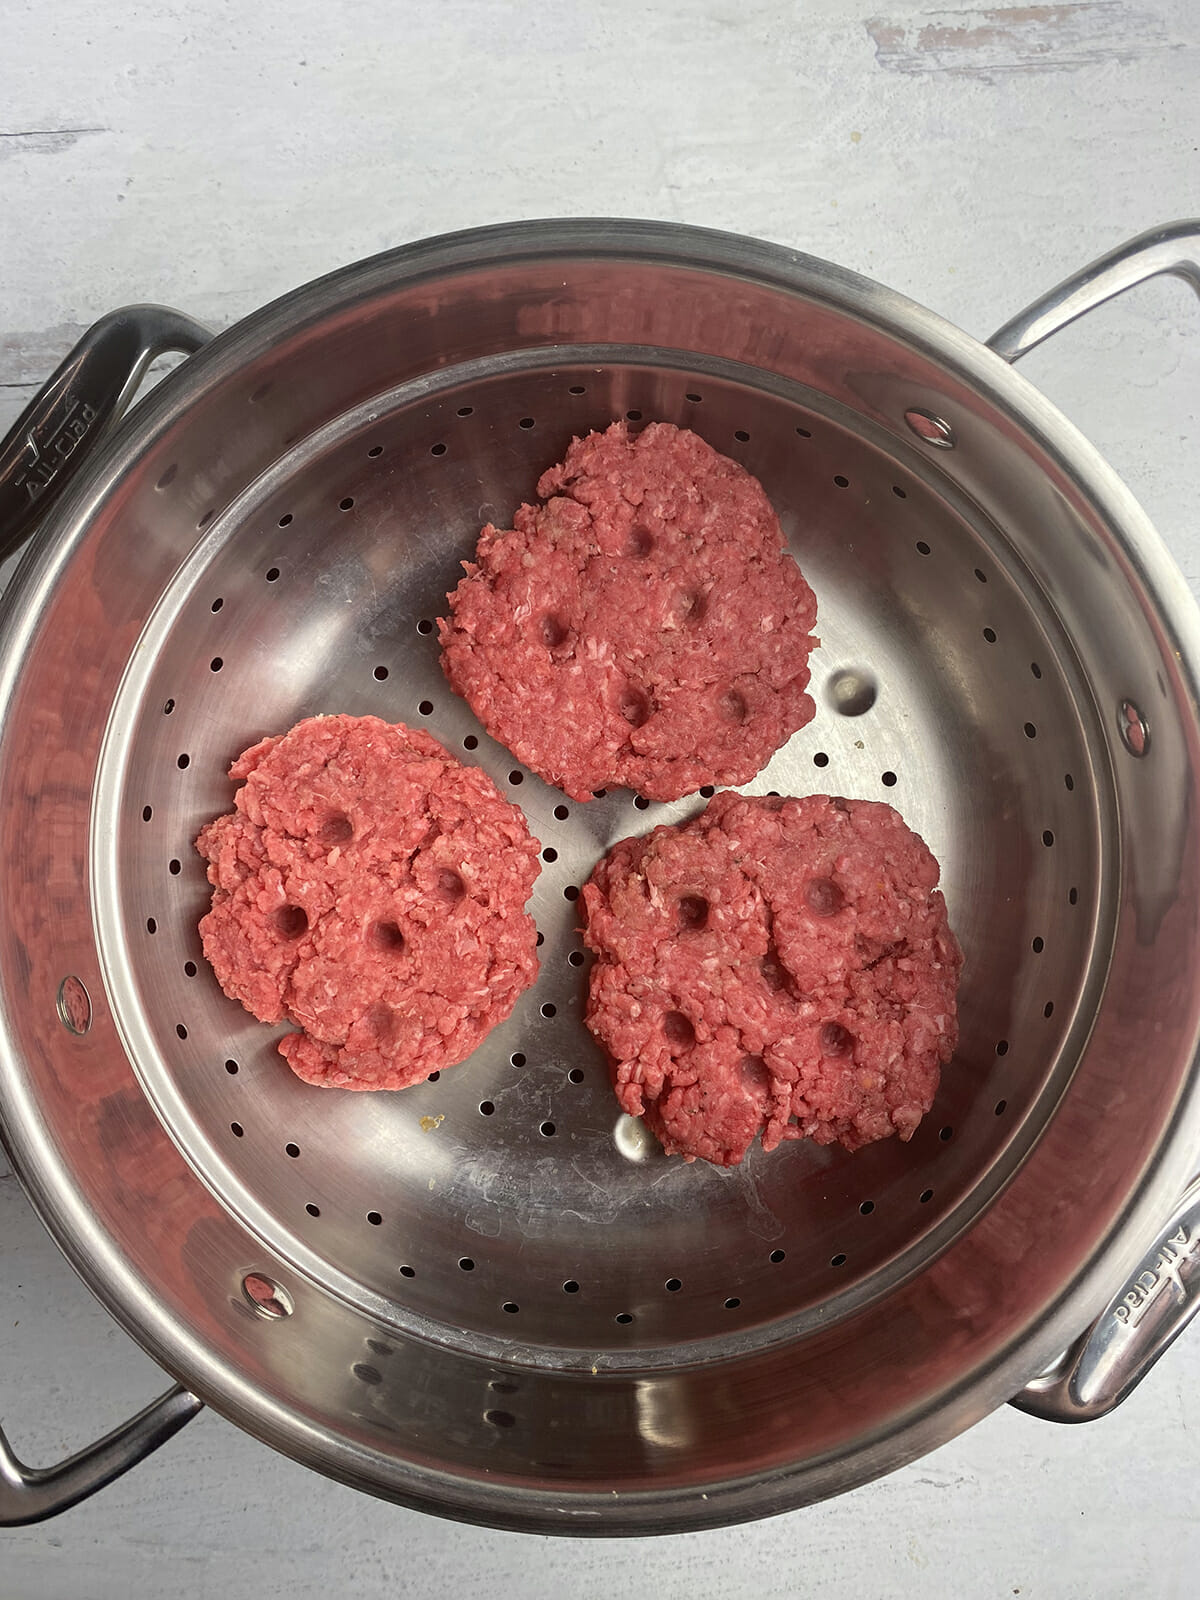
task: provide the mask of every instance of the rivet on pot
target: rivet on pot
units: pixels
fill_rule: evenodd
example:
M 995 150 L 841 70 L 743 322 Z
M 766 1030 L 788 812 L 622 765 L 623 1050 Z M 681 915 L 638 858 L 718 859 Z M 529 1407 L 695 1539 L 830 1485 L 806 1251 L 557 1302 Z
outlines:
M 944 449 L 953 449 L 957 442 L 952 428 L 948 422 L 932 413 L 915 408 L 905 411 L 905 421 L 913 433 L 924 442 L 935 448 Z
M 92 1021 L 92 1005 L 87 989 L 79 978 L 68 974 L 60 983 L 57 995 L 57 1009 L 61 1022 L 73 1035 L 82 1036 L 89 1031 Z
M 1119 724 L 1122 739 L 1130 753 L 1139 758 L 1147 754 L 1150 743 L 1150 730 L 1148 721 L 1142 714 L 1136 704 L 1130 700 L 1124 700 L 1120 705 Z
M 288 1292 L 280 1285 L 262 1274 L 250 1273 L 243 1278 L 241 1288 L 247 1302 L 256 1314 L 266 1320 L 277 1320 L 292 1315 L 294 1304 Z

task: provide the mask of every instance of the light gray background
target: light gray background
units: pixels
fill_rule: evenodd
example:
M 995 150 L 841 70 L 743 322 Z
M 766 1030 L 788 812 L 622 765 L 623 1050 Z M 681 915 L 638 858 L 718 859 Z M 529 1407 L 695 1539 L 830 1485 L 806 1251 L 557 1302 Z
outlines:
M 308 277 L 385 247 L 449 228 L 545 214 L 622 214 L 682 220 L 758 234 L 877 276 L 983 337 L 1033 295 L 1103 249 L 1151 224 L 1200 211 L 1200 12 L 1192 0 L 1113 0 L 930 9 L 901 0 L 552 0 L 526 5 L 489 0 L 190 0 L 184 3 L 0 0 L 0 431 L 87 323 L 119 302 L 155 298 L 221 326 Z M 1200 1554 L 1200 1332 L 1184 1338 L 1121 1411 L 1100 1425 L 1063 1430 L 1003 1411 L 924 1461 L 838 1501 L 749 1528 L 656 1541 L 585 1544 L 464 1529 L 376 1503 L 308 1474 L 206 1413 L 148 1465 L 57 1522 L 0 1536 L 0 1596 L 138 1600 L 144 1596 L 477 1596 L 848 1597 L 1195 1595 Z M 1158 282 L 1094 316 L 1027 360 L 1024 367 L 1129 480 L 1199 592 L 1200 309 L 1178 283 Z M 27 1458 L 50 1461 L 103 1431 L 162 1387 L 161 1375 L 78 1286 L 0 1161 L 0 1417 Z

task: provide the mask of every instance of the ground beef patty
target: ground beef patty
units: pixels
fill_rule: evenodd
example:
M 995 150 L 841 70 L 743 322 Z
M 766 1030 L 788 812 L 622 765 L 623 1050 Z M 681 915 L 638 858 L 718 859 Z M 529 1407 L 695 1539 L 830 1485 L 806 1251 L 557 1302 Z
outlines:
M 353 1089 L 400 1089 L 465 1058 L 506 1015 L 536 975 L 535 925 L 524 908 L 539 870 L 538 849 L 519 810 L 505 801 L 482 771 L 464 767 L 427 733 L 373 718 L 340 715 L 305 719 L 284 736 L 265 738 L 232 764 L 236 810 L 206 825 L 196 841 L 214 888 L 212 908 L 200 923 L 204 950 L 224 991 L 263 1022 L 293 1021 L 303 1031 L 286 1035 L 278 1047 L 296 1075 L 313 1084 Z
M 923 841 L 885 804 L 818 797 L 781 800 L 722 792 L 697 819 L 616 844 L 584 887 L 585 941 L 598 957 L 590 982 L 587 1024 L 614 1059 L 617 1098 L 628 1113 L 643 1116 L 668 1152 L 736 1165 L 759 1133 L 765 1150 L 795 1137 L 856 1148 L 894 1133 L 907 1140 L 933 1101 L 941 1068 L 957 1046 L 956 987 L 962 959 L 937 886 L 939 867 Z
M 544 505 L 520 507 L 513 532 L 488 525 L 439 625 L 445 674 L 492 735 L 537 773 L 578 801 L 600 788 L 628 786 L 655 800 L 675 799 L 708 784 L 747 782 L 815 711 L 806 690 L 817 603 L 786 547 L 778 520 L 758 480 L 689 431 L 654 423 L 635 436 L 618 423 L 572 444 L 563 462 L 544 473 L 537 486 Z

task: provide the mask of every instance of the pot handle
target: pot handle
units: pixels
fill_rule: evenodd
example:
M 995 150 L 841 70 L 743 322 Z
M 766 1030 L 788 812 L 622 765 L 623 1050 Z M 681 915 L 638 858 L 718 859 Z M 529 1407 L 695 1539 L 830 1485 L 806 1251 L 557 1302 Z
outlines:
M 177 1385 L 99 1441 L 53 1467 L 33 1470 L 19 1461 L 0 1428 L 0 1527 L 22 1526 L 52 1517 L 101 1489 L 162 1445 L 201 1409 L 204 1402 Z
M 212 336 L 205 327 L 182 313 L 157 305 L 136 305 L 110 312 L 94 324 L 82 337 L 0 443 L 0 562 L 31 534 L 33 525 L 70 481 L 98 438 L 124 414 L 153 359 L 168 352 L 192 353 Z
M 987 341 L 990 348 L 1011 364 L 1069 323 L 1113 297 L 1156 275 L 1171 274 L 1186 280 L 1200 294 L 1200 218 L 1172 222 L 1150 230 L 1117 247 L 1045 293 L 1005 324 Z
M 1034 1380 L 1010 1402 L 1017 1408 L 1044 1419 L 1062 1422 L 1088 1421 L 1107 1415 L 1129 1395 L 1200 1308 L 1200 1182 L 1197 1178 L 1187 1190 L 1149 1250 L 1098 1319 L 1048 1371 Z

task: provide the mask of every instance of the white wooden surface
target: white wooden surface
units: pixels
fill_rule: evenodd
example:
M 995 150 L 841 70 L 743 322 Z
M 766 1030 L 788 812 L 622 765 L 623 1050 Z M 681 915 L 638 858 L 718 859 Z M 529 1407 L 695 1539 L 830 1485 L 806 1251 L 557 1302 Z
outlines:
M 542 5 L 483 0 L 189 0 L 0 2 L 0 430 L 91 319 L 121 301 L 158 298 L 222 325 L 290 286 L 374 250 L 448 228 L 552 213 L 645 215 L 722 226 L 797 246 L 881 278 L 983 336 L 1033 294 L 1105 247 L 1157 221 L 1200 212 L 1200 13 L 1192 0 L 1129 0 L 928 8 L 901 0 L 549 0 Z M 1194 1596 L 1200 1559 L 1200 1334 L 1185 1337 L 1120 1413 L 1093 1427 L 1059 1430 L 1004 1411 L 921 1463 L 839 1501 L 750 1528 L 657 1541 L 584 1544 L 464 1529 L 379 1504 L 318 1479 L 206 1414 L 147 1466 L 54 1523 L 0 1536 L 1 1599 L 383 1595 L 772 1596 Z M 1129 480 L 1200 593 L 1200 527 L 1196 522 L 1200 308 L 1170 282 L 1147 287 L 1064 334 L 1025 366 Z M 78 1286 L 0 1163 L 0 1416 L 27 1457 L 49 1461 L 104 1430 L 162 1386 L 159 1373 Z

